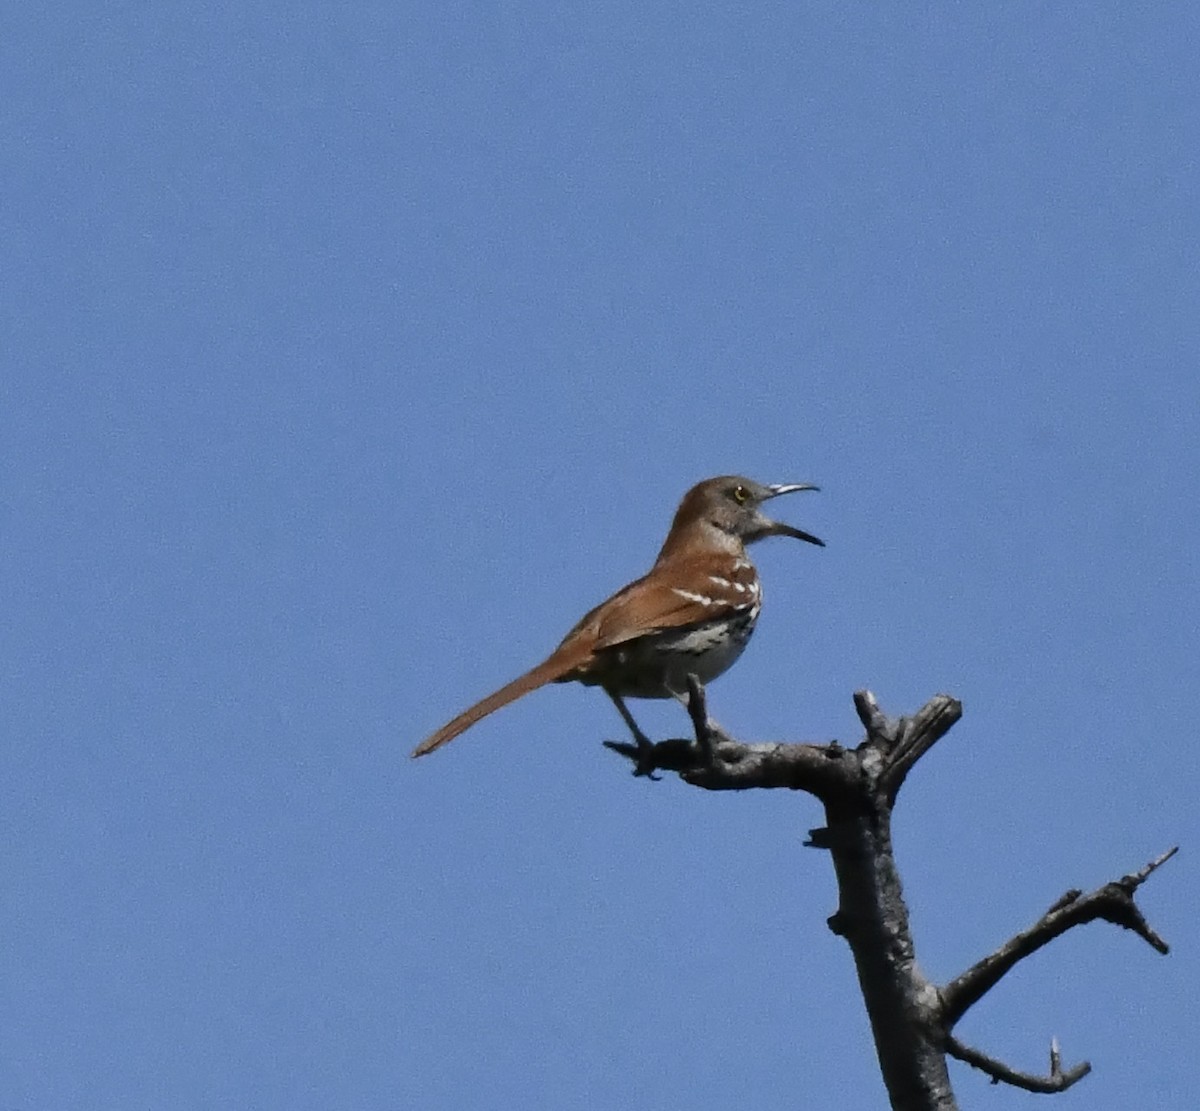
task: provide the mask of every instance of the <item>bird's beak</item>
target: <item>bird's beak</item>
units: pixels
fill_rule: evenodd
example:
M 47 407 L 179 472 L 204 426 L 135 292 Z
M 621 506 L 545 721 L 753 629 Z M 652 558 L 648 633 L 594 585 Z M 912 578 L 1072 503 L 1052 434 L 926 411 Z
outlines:
M 789 493 L 803 491 L 819 491 L 820 487 L 813 484 L 776 484 L 767 486 L 770 498 Z
M 783 523 L 772 520 L 760 514 L 764 528 L 759 535 L 764 536 L 776 535 L 793 537 L 818 546 L 825 546 L 824 541 L 811 534 Z M 818 491 L 819 487 L 812 484 L 779 484 L 768 486 L 769 497 L 773 498 L 783 494 L 801 491 Z

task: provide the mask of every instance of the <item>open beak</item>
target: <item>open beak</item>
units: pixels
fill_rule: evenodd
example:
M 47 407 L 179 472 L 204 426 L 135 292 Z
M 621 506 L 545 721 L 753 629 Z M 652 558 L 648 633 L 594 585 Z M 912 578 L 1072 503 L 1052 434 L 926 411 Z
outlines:
M 760 514 L 764 527 L 760 535 L 765 536 L 773 535 L 793 537 L 818 546 L 825 546 L 824 541 L 809 533 L 786 524 L 772 520 Z M 780 495 L 800 491 L 818 491 L 819 487 L 812 484 L 781 484 L 768 486 L 769 497 L 773 498 Z

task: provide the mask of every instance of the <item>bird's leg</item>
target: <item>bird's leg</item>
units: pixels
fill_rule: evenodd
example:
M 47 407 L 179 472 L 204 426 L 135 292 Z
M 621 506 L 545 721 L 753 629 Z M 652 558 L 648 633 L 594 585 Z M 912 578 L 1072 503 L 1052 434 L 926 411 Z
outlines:
M 605 687 L 605 691 L 612 701 L 632 735 L 637 749 L 634 775 L 645 775 L 652 779 L 660 779 L 651 773 L 653 765 L 648 762 L 653 749 L 653 743 L 640 728 L 625 704 L 621 696 L 612 689 Z
M 674 696 L 688 712 L 694 727 L 698 744 L 703 748 L 710 748 L 713 740 L 731 740 L 730 735 L 708 714 L 704 687 L 695 675 L 688 673 L 688 693 L 671 692 Z
M 644 751 L 650 748 L 654 745 L 640 728 L 620 695 L 606 686 L 605 690 L 630 731 L 639 750 Z

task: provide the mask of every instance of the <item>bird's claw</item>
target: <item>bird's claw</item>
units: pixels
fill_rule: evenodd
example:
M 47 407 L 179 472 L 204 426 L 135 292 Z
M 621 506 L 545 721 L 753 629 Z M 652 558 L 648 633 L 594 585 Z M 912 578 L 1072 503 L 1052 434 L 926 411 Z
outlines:
M 658 766 L 655 760 L 654 744 L 642 734 L 632 743 L 606 740 L 602 742 L 605 747 L 631 760 L 634 765 L 632 773 L 635 777 L 644 777 L 656 782 L 661 780 L 662 776 L 655 774 Z
M 655 782 L 660 781 L 662 776 L 654 774 L 656 766 L 654 762 L 654 746 L 644 734 L 636 736 L 635 766 L 632 774 L 636 777 L 645 777 Z

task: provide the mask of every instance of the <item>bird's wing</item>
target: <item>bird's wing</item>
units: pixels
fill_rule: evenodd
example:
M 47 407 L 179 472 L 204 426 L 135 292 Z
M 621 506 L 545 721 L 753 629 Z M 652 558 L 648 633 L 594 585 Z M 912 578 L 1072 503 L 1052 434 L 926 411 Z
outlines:
M 757 608 L 760 602 L 757 577 L 748 561 L 743 560 L 731 565 L 727 556 L 695 557 L 671 567 L 657 567 L 649 574 L 631 583 L 585 615 L 563 640 L 563 648 L 580 636 L 595 637 L 593 650 L 611 647 L 650 633 L 700 624 Z

